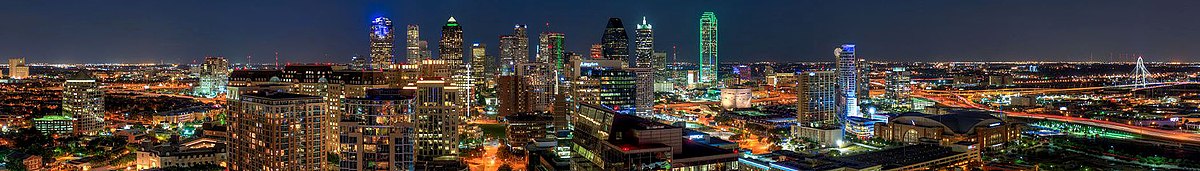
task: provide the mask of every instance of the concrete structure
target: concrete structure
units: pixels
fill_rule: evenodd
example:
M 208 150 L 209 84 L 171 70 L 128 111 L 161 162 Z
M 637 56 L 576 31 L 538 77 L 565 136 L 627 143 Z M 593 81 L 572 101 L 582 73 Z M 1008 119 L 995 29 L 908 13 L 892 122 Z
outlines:
M 230 70 L 228 61 L 223 57 L 206 57 L 203 64 L 200 65 L 199 83 L 193 90 L 193 95 L 208 98 L 214 97 L 227 93 L 226 89 L 229 79 Z
M 849 144 L 844 140 L 845 132 L 839 127 L 821 127 L 799 126 L 794 126 L 792 130 L 792 137 L 814 142 L 821 146 L 817 148 L 838 147 L 842 147 Z
M 720 101 L 720 105 L 723 109 L 728 110 L 740 109 L 744 108 L 748 108 L 752 107 L 751 103 L 753 99 L 752 90 L 748 88 L 725 88 L 721 90 Z
M 457 160 L 458 150 L 459 132 L 465 125 L 461 116 L 461 108 L 457 102 L 460 88 L 443 80 L 427 79 L 418 81 L 413 85 L 403 89 L 415 91 L 416 99 L 414 107 L 414 117 L 413 121 L 415 133 L 414 140 L 414 145 L 417 165 L 425 164 L 430 165 L 436 160 Z
M 62 99 L 62 115 L 76 119 L 74 132 L 83 135 L 96 135 L 102 131 L 105 125 L 104 120 L 105 107 L 104 106 L 104 91 L 101 87 L 101 85 L 89 72 L 81 71 L 65 81 L 63 88 Z
M 371 89 L 363 98 L 348 98 L 341 104 L 343 110 L 339 111 L 339 148 L 340 162 L 338 166 L 341 170 L 415 170 L 413 135 L 413 122 L 414 116 L 411 108 L 414 103 L 414 92 L 410 90 L 392 89 Z
M 30 73 L 29 68 L 26 64 L 26 60 L 23 58 L 10 58 L 8 61 L 8 74 L 9 78 L 16 79 L 24 79 L 29 78 Z
M 229 108 L 230 130 L 231 135 L 229 160 L 231 164 L 229 170 L 323 170 L 332 169 L 327 162 L 327 154 L 333 152 L 327 145 L 328 138 L 321 134 L 327 134 L 332 121 L 326 110 L 325 103 L 320 96 L 315 96 L 273 91 L 258 91 L 254 92 L 244 92 L 239 99 L 230 101 Z
M 836 85 L 837 75 L 834 71 L 805 71 L 795 76 L 797 81 L 795 88 L 797 95 L 796 107 L 797 111 L 797 121 L 799 125 L 814 127 L 840 127 L 839 122 L 843 119 L 837 114 L 838 108 L 837 96 L 838 90 Z
M 934 141 L 944 145 L 948 145 L 964 141 L 972 142 L 981 147 L 988 147 L 1006 143 L 1019 137 L 1020 128 L 1014 124 L 1010 124 L 1000 118 L 984 112 L 961 111 L 954 113 L 939 115 L 932 115 L 912 112 L 908 113 L 897 114 L 885 123 L 876 123 L 875 128 L 876 137 L 888 141 L 908 143 L 916 143 L 926 141 Z
M 408 24 L 406 32 L 406 62 L 410 64 L 415 64 L 428 58 L 428 56 L 424 56 L 423 51 L 427 51 L 426 47 L 421 45 L 422 42 L 420 38 L 420 29 L 419 25 L 413 24 Z

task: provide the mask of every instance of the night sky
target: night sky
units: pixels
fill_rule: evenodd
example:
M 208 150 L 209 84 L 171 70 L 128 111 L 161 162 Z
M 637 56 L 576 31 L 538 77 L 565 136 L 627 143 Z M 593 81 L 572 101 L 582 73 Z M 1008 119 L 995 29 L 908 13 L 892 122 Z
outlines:
M 435 49 L 441 26 L 452 14 L 464 28 L 465 41 L 486 43 L 490 54 L 497 55 L 498 35 L 510 34 L 513 24 L 529 24 L 530 48 L 536 47 L 536 34 L 546 30 L 545 24 L 549 21 L 551 30 L 567 34 L 567 51 L 586 52 L 590 44 L 598 42 L 608 17 L 622 17 L 630 33 L 644 15 L 655 28 L 656 49 L 666 51 L 676 44 L 680 61 L 695 62 L 697 54 L 699 15 L 705 11 L 715 11 L 720 21 L 720 56 L 722 61 L 832 61 L 833 47 L 842 42 L 857 42 L 859 55 L 870 60 L 891 61 L 1134 61 L 1129 54 L 1143 55 L 1150 61 L 1200 61 L 1200 0 L 948 0 L 810 1 L 792 0 L 766 1 L 642 1 L 638 0 L 566 1 L 490 0 L 482 1 L 139 1 L 49 1 L 9 0 L 0 2 L 0 58 L 25 57 L 32 63 L 129 62 L 169 62 L 188 63 L 206 56 L 224 56 L 237 63 L 246 62 L 246 56 L 251 55 L 257 63 L 271 62 L 276 50 L 284 62 L 332 62 L 347 63 L 353 54 L 368 56 L 368 29 L 370 19 L 376 16 L 391 17 L 398 31 L 413 23 L 422 25 L 422 37 Z M 403 49 L 403 31 L 397 33 L 397 49 Z

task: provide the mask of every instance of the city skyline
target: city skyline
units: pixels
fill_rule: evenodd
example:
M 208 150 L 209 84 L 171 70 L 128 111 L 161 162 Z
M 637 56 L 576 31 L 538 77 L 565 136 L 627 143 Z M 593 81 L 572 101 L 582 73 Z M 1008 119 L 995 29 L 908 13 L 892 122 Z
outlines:
M 498 45 L 496 36 L 508 33 L 513 24 L 529 24 L 529 32 L 538 33 L 550 30 L 576 36 L 565 43 L 567 51 L 585 53 L 603 31 L 605 19 L 615 17 L 633 21 L 645 16 L 655 25 L 657 50 L 669 50 L 673 45 L 679 52 L 695 52 L 699 23 L 694 17 L 705 11 L 715 11 L 724 21 L 723 61 L 738 62 L 763 61 L 825 61 L 829 48 L 841 43 L 855 43 L 870 47 L 859 56 L 874 61 L 1132 61 L 1135 55 L 1156 62 L 1195 62 L 1197 52 L 1188 47 L 1199 35 L 1187 33 L 1200 24 L 1176 21 L 1195 15 L 1187 7 L 1200 6 L 1196 1 L 1152 2 L 1101 1 L 1088 3 L 1019 1 L 989 2 L 936 1 L 916 3 L 892 2 L 766 2 L 750 4 L 726 2 L 688 3 L 667 8 L 674 2 L 649 2 L 639 5 L 621 6 L 628 3 L 570 2 L 513 3 L 452 1 L 448 2 L 363 2 L 341 3 L 307 2 L 284 4 L 261 2 L 222 3 L 174 2 L 163 4 L 156 2 L 115 5 L 92 2 L 65 3 L 25 2 L 4 2 L 3 6 L 19 8 L 0 11 L 0 19 L 37 27 L 0 27 L 0 57 L 27 57 L 33 63 L 108 63 L 153 62 L 184 63 L 203 60 L 204 56 L 225 56 L 232 63 L 244 63 L 249 55 L 255 63 L 273 63 L 274 52 L 280 52 L 280 63 L 346 62 L 354 55 L 369 56 L 368 40 L 361 35 L 369 30 L 369 21 L 375 17 L 389 17 L 398 25 L 416 24 L 435 28 L 452 15 L 465 24 L 464 41 Z M 428 30 L 420 36 L 432 42 L 442 33 Z M 679 53 L 679 59 L 695 59 L 694 53 Z M 402 61 L 403 55 L 396 55 L 393 61 Z M 797 11 L 791 15 L 777 11 Z M 509 10 L 502 9 L 547 9 L 543 10 Z M 311 10 L 324 11 L 319 13 L 305 13 Z

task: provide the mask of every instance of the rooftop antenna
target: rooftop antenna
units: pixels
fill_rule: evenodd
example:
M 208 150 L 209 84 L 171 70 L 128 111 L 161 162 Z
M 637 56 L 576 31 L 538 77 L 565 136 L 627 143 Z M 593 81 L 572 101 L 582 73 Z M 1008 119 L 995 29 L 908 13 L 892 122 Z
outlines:
M 279 52 L 277 50 L 274 52 L 275 56 L 275 62 L 274 66 L 277 70 L 279 67 Z

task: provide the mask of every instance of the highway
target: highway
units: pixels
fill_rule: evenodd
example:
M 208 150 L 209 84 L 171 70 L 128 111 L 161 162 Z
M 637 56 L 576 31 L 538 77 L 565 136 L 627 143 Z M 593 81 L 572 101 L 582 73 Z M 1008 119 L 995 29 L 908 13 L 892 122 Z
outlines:
M 931 94 L 928 90 L 914 89 L 914 96 L 931 100 L 944 105 L 955 107 L 964 107 L 1005 113 L 1008 117 L 1016 117 L 1040 119 L 1044 119 L 1072 123 L 1101 127 L 1110 129 L 1119 130 L 1152 137 L 1192 144 L 1200 144 L 1200 134 L 1189 133 L 1137 126 L 1108 121 L 1058 115 L 1040 114 L 1010 111 L 1003 111 L 995 110 L 983 105 L 978 104 L 962 96 L 961 92 L 966 91 L 937 91 L 932 93 L 942 94 L 938 95 Z M 1121 85 L 1117 86 L 1072 88 L 1057 90 L 1047 89 L 1027 93 L 1039 93 L 1069 91 L 1091 90 L 1109 88 L 1132 87 L 1132 85 Z M 1174 82 L 1170 83 L 1162 83 L 1167 85 L 1190 84 L 1196 84 L 1191 82 Z M 946 97 L 951 94 L 954 97 Z

